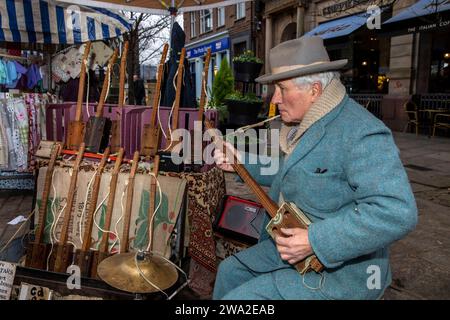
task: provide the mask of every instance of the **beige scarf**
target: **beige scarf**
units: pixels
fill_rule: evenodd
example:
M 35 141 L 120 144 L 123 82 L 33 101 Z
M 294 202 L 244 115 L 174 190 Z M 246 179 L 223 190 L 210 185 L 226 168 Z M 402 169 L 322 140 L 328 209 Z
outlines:
M 346 93 L 345 87 L 342 84 L 339 79 L 333 79 L 325 88 L 322 94 L 315 103 L 313 103 L 309 110 L 305 114 L 303 119 L 300 123 L 288 124 L 283 123 L 280 132 L 280 149 L 284 152 L 286 157 L 292 153 L 299 141 L 301 137 L 312 125 L 334 109 L 343 99 Z

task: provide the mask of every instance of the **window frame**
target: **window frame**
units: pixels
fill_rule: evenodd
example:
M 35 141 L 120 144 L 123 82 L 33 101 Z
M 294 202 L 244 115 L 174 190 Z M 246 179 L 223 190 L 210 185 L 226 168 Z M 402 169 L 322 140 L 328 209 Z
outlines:
M 203 34 L 209 32 L 213 30 L 213 18 L 214 12 L 213 14 L 213 9 L 203 9 L 205 10 L 200 10 L 200 34 Z M 210 27 L 211 28 L 207 29 L 207 16 L 209 16 L 210 22 Z M 206 11 L 208 11 L 208 14 L 205 14 Z M 205 23 L 206 21 L 206 25 Z
M 193 38 L 197 36 L 196 27 L 196 13 L 198 12 L 190 12 L 190 37 Z
M 236 7 L 236 20 L 238 20 L 242 19 L 246 17 L 246 9 L 245 2 L 240 2 L 242 3 L 237 3 L 235 9 Z M 239 16 L 239 13 L 243 14 L 241 15 L 243 16 Z M 242 10 L 239 9 L 242 8 Z
M 217 27 L 221 27 L 225 26 L 225 7 L 221 7 L 217 8 Z M 221 16 L 222 18 L 222 24 L 218 24 L 221 22 Z M 221 14 L 222 12 L 222 16 Z

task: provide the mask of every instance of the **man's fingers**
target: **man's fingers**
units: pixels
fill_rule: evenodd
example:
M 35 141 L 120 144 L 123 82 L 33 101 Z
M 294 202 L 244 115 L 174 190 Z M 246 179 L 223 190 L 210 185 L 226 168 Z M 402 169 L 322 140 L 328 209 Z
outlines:
M 290 238 L 285 237 L 277 235 L 275 239 L 277 246 L 288 247 L 290 244 Z
M 288 236 L 292 236 L 295 235 L 296 231 L 296 229 L 299 229 L 297 228 L 280 228 L 280 230 L 284 235 L 290 237 Z

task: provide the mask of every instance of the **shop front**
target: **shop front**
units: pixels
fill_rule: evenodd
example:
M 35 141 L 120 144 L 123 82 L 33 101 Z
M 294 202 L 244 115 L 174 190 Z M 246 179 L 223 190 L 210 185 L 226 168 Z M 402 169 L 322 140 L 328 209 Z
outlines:
M 350 60 L 342 73 L 342 80 L 350 94 L 382 94 L 387 93 L 388 89 L 386 73 L 389 61 L 388 39 L 377 37 L 376 29 L 369 28 L 371 19 L 377 19 L 384 20 L 391 15 L 391 6 L 385 6 L 377 12 L 365 11 L 355 14 L 323 21 L 317 27 L 306 33 L 306 35 L 322 37 L 332 60 L 345 59 Z
M 211 57 L 207 83 L 207 88 L 211 88 L 213 83 L 215 74 L 219 69 L 222 59 L 227 59 L 230 63 L 230 39 L 227 31 L 217 34 L 213 37 L 207 38 L 197 42 L 193 42 L 186 45 L 186 56 L 189 62 L 190 69 L 193 83 L 195 88 L 196 98 L 200 98 L 202 75 L 204 64 L 204 57 L 209 47 L 211 50 Z
M 407 116 L 404 107 L 406 101 L 413 100 L 418 109 L 420 126 L 425 133 L 431 133 L 434 122 L 433 112 L 425 110 L 437 110 L 444 112 L 450 110 L 450 40 L 448 36 L 450 29 L 450 5 L 449 1 L 421 0 L 414 4 L 397 11 L 392 18 L 383 23 L 379 35 L 390 39 L 391 49 L 390 65 L 388 76 L 390 78 L 389 95 L 385 96 L 383 102 L 384 122 L 395 130 L 402 130 L 410 119 Z

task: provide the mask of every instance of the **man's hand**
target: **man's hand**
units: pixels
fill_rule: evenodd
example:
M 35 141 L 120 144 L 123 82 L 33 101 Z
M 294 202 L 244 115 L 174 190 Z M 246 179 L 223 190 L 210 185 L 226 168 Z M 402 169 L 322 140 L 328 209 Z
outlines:
M 306 229 L 296 228 L 280 228 L 282 236 L 277 235 L 275 238 L 276 245 L 282 259 L 293 265 L 309 256 L 314 253 L 310 245 L 308 237 L 308 232 Z
M 231 162 L 229 159 L 220 149 L 216 148 L 214 151 L 214 159 L 216 163 L 217 166 L 221 169 L 228 172 L 233 172 L 235 171 L 231 164 Z M 227 149 L 231 151 L 235 155 L 238 157 L 239 161 L 241 161 L 241 157 L 239 153 L 229 142 L 225 142 L 224 144 L 226 145 Z

